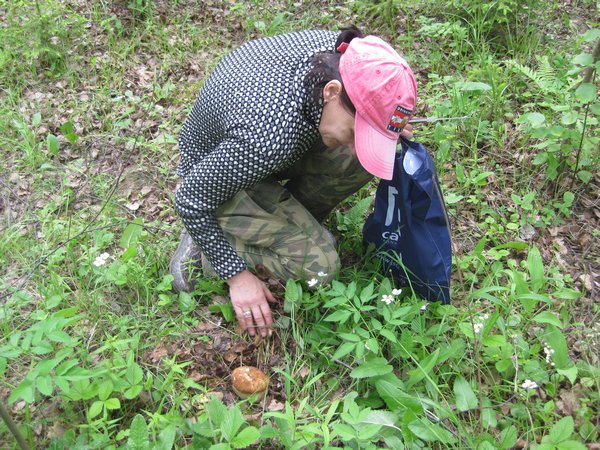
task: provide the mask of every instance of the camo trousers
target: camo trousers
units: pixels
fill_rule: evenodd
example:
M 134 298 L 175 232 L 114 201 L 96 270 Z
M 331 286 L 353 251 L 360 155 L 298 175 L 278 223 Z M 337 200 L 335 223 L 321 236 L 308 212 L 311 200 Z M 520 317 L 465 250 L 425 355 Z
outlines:
M 308 153 L 288 170 L 261 182 L 249 189 L 241 191 L 215 211 L 215 215 L 229 242 L 251 269 L 261 264 L 280 280 L 295 278 L 309 280 L 314 278 L 322 282 L 329 282 L 339 270 L 340 262 L 333 235 L 320 224 L 337 204 L 358 190 L 372 178 L 361 166 L 353 151 L 344 146 Z

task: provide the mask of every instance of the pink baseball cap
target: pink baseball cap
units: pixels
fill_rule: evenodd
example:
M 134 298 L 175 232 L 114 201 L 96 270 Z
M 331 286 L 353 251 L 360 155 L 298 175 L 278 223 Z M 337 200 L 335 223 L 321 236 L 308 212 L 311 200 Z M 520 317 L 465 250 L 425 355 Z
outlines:
M 349 44 L 343 43 L 338 50 L 342 52 L 339 68 L 345 90 L 356 109 L 355 124 L 355 150 L 361 165 L 370 173 L 380 178 L 388 180 L 392 179 L 395 159 L 396 148 L 401 131 L 412 115 L 416 104 L 417 92 L 416 80 L 412 71 L 405 60 L 388 44 L 376 36 L 367 36 L 363 38 L 354 38 Z

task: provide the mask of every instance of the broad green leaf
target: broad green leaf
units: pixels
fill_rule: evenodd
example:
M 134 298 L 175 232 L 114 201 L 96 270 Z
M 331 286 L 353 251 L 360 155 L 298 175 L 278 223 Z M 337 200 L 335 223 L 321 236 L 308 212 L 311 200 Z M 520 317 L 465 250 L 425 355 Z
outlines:
M 398 416 L 390 411 L 380 410 L 376 410 L 374 411 L 370 411 L 368 415 L 361 423 L 379 425 L 396 429 L 399 430 L 401 429 L 396 426 L 396 422 L 398 421 Z
M 600 28 L 591 28 L 584 33 L 582 37 L 585 42 L 591 42 L 595 41 L 600 38 Z
M 352 342 L 356 343 L 361 341 L 361 337 L 356 334 L 350 333 L 339 333 L 338 336 L 342 339 L 346 341 Z
M 429 375 L 436 363 L 439 355 L 440 349 L 438 348 L 431 354 L 423 360 L 418 363 L 418 367 L 414 369 L 409 372 L 409 377 L 408 384 L 413 385 Z
M 131 424 L 129 433 L 129 437 L 126 446 L 126 450 L 146 450 L 150 447 L 147 424 L 144 417 L 140 414 L 137 414 L 134 418 Z
M 285 298 L 286 302 L 296 303 L 302 298 L 301 291 L 301 286 L 297 282 L 292 279 L 288 279 L 286 283 Z
M 595 100 L 597 96 L 597 90 L 594 84 L 590 83 L 582 83 L 575 92 L 575 95 L 578 100 L 583 103 L 587 103 L 591 102 Z
M 102 411 L 104 407 L 104 403 L 101 401 L 95 401 L 91 406 L 89 410 L 88 411 L 88 419 L 92 419 L 98 416 Z
M 139 365 L 133 362 L 127 369 L 125 373 L 125 378 L 129 384 L 134 385 L 141 383 L 143 379 L 143 372 Z
M 94 374 L 93 372 L 87 369 L 84 369 L 80 367 L 71 367 L 63 376 L 64 380 L 73 381 L 82 380 L 91 378 Z
M 117 398 L 108 398 L 104 403 L 106 409 L 111 410 L 116 410 L 121 408 L 120 400 Z
M 215 444 L 210 447 L 209 446 L 209 450 L 230 450 L 233 448 L 228 444 L 230 443 L 218 443 L 220 444 Z
M 242 430 L 231 440 L 231 444 L 234 448 L 239 449 L 245 448 L 249 446 L 255 442 L 260 438 L 260 432 L 256 427 L 252 426 L 248 426 Z
M 388 362 L 385 358 L 379 357 L 369 359 L 354 369 L 352 371 L 350 375 L 353 378 L 369 378 L 384 375 L 388 373 L 392 372 L 393 368 Z
M 135 385 L 126 390 L 123 394 L 125 398 L 130 400 L 133 399 L 138 396 L 141 391 L 142 391 L 143 387 L 142 385 Z
M 512 449 L 518 440 L 518 432 L 515 426 L 511 425 L 503 430 L 501 434 L 500 441 L 500 449 Z
M 158 441 L 155 445 L 154 450 L 171 450 L 174 444 L 176 436 L 176 430 L 177 430 L 175 426 L 171 425 L 164 429 L 160 432 L 158 437 Z
M 100 384 L 98 390 L 98 396 L 101 401 L 103 401 L 107 400 L 114 389 L 114 386 L 111 380 L 106 380 Z
M 69 345 L 73 345 L 74 341 L 74 339 L 67 333 L 63 331 L 57 330 L 54 331 L 46 335 L 48 339 L 54 342 L 57 342 Z
M 568 111 L 564 113 L 563 114 L 561 118 L 561 123 L 564 125 L 570 125 L 577 122 L 579 115 L 576 111 Z
M 482 340 L 482 344 L 489 347 L 498 347 L 502 346 L 506 344 L 506 340 L 504 336 L 500 335 L 490 335 L 492 336 L 487 336 Z
M 9 404 L 13 404 L 20 398 L 24 400 L 27 404 L 33 403 L 34 399 L 34 386 L 31 380 L 26 378 L 14 389 L 9 397 Z
M 544 279 L 543 262 L 539 250 L 534 246 L 530 248 L 528 257 L 527 262 L 527 266 L 529 271 L 531 288 L 534 293 L 538 293 L 541 289 L 543 285 Z
M 206 409 L 208 413 L 209 418 L 214 428 L 219 428 L 223 421 L 227 408 L 218 398 L 214 397 L 208 403 Z
M 127 249 L 132 246 L 135 246 L 139 240 L 139 238 L 144 230 L 142 225 L 143 221 L 141 218 L 135 218 L 132 223 L 128 224 L 123 233 L 120 240 L 120 244 L 123 249 Z
M 573 64 L 584 66 L 592 65 L 594 63 L 594 59 L 592 54 L 588 53 L 580 53 L 580 54 L 576 56 L 572 59 Z
M 554 350 L 552 357 L 557 369 L 567 369 L 573 366 L 573 364 L 569 358 L 567 345 L 565 337 L 559 329 L 553 325 L 549 324 L 546 328 L 544 335 L 544 339 L 548 346 Z
M 507 243 L 498 245 L 493 247 L 493 249 L 497 250 L 510 248 L 513 249 L 520 250 L 524 250 L 528 248 L 529 244 L 525 242 L 517 241 L 513 241 Z
M 54 348 L 50 342 L 46 341 L 42 341 L 37 345 L 31 348 L 31 352 L 37 355 L 42 355 L 50 353 L 54 351 Z
M 459 375 L 455 381 L 453 389 L 456 397 L 456 406 L 459 411 L 465 411 L 476 408 L 478 404 L 478 400 L 469 383 L 466 379 Z
M 41 393 L 46 396 L 50 396 L 52 394 L 53 390 L 53 385 L 50 376 L 39 376 L 36 380 L 36 386 L 40 393 Z
M 66 121 L 60 128 L 60 130 L 64 137 L 72 144 L 74 144 L 78 139 L 78 137 L 75 131 L 75 129 L 72 122 L 70 121 Z
M 577 174 L 578 178 L 585 183 L 589 183 L 593 177 L 593 174 L 590 172 L 585 170 L 581 170 L 577 172 Z
M 554 325 L 562 329 L 563 325 L 558 317 L 553 313 L 549 311 L 545 311 L 538 314 L 531 319 L 534 321 L 540 323 L 545 323 Z
M 196 307 L 196 302 L 191 294 L 183 291 L 179 293 L 178 299 L 179 307 L 182 313 L 186 314 L 192 312 Z M 229 321 L 233 320 L 234 314 L 230 304 L 219 304 L 220 310 L 223 314 L 225 320 Z M 231 313 L 227 314 L 228 310 Z
M 324 318 L 324 321 L 333 322 L 345 323 L 352 314 L 352 312 L 348 310 L 338 310 L 328 316 Z
M 245 421 L 239 408 L 235 406 L 233 406 L 226 411 L 221 424 L 221 431 L 223 436 L 226 440 L 231 442 Z
M 566 416 L 553 425 L 548 436 L 548 440 L 553 444 L 557 444 L 566 440 L 570 438 L 573 433 L 574 429 L 574 422 L 572 416 Z
M 372 299 L 374 291 L 374 284 L 375 283 L 371 282 L 361 291 L 360 296 L 361 303 L 366 303 Z
M 450 205 L 455 204 L 459 202 L 464 199 L 464 196 L 453 193 L 447 193 L 444 197 L 446 204 Z
M 557 371 L 560 374 L 568 378 L 572 385 L 573 384 L 574 384 L 577 378 L 578 372 L 578 370 L 576 366 L 571 366 L 571 367 L 564 369 L 558 368 Z
M 161 292 L 167 292 L 171 290 L 172 288 L 172 283 L 174 279 L 173 275 L 169 274 L 165 275 L 164 275 L 161 281 L 155 288 L 156 291 Z
M 48 153 L 52 155 L 57 156 L 59 152 L 59 143 L 57 137 L 52 134 L 48 134 L 46 142 L 47 148 Z
M 386 329 L 382 329 L 379 333 L 388 340 L 392 342 L 396 343 L 397 341 L 396 335 L 391 331 Z
M 0 357 L 0 376 L 3 376 L 6 370 L 7 366 L 7 359 L 3 357 Z
M 405 410 L 409 410 L 416 414 L 422 414 L 423 409 L 419 398 L 413 397 L 403 391 L 397 386 L 386 380 L 377 380 L 375 384 L 378 393 L 391 411 L 397 411 L 404 412 Z
M 235 318 L 235 314 L 232 305 L 228 303 L 227 304 L 223 303 L 217 303 L 209 306 L 209 311 L 214 312 L 220 312 L 223 316 L 226 321 L 229 322 L 233 321 Z
M 41 123 L 41 113 L 37 112 L 32 117 L 32 125 L 35 127 L 39 126 Z
M 346 342 L 341 345 L 340 346 L 332 356 L 332 360 L 337 360 L 341 358 L 349 353 L 355 348 L 356 344 L 357 343 L 351 342 Z
M 428 442 L 440 442 L 443 444 L 452 444 L 456 442 L 456 440 L 450 432 L 438 425 L 428 421 L 424 418 L 415 420 L 408 424 L 408 428 L 419 438 Z
M 527 122 L 534 128 L 540 127 L 545 121 L 546 120 L 544 115 L 540 113 L 534 112 L 530 112 L 532 113 L 527 113 L 519 117 L 519 122 L 523 123 Z
M 497 428 L 497 423 L 496 410 L 492 407 L 492 403 L 488 397 L 483 397 L 482 400 L 481 419 L 482 423 L 485 428 Z

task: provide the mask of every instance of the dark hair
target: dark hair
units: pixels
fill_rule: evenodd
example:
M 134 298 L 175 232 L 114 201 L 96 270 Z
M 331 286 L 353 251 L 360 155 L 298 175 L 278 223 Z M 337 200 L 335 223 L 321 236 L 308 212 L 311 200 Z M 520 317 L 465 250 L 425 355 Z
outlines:
M 333 80 L 336 80 L 342 83 L 342 89 L 340 97 L 344 106 L 354 114 L 356 109 L 347 94 L 343 84 L 339 70 L 339 64 L 342 53 L 337 50 L 342 43 L 348 43 L 355 38 L 362 38 L 363 34 L 356 26 L 352 25 L 342 29 L 337 39 L 334 52 L 321 52 L 314 55 L 311 61 L 312 65 L 312 69 L 305 75 L 304 83 L 307 88 L 312 89 L 312 95 L 315 102 L 320 103 L 322 99 L 323 90 L 327 83 Z

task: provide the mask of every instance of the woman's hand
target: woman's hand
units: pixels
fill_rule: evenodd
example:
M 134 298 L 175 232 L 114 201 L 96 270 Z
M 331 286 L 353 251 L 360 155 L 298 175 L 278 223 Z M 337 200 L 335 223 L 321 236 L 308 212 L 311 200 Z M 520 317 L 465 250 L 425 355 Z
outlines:
M 270 308 L 267 301 L 275 302 L 275 300 L 272 294 L 261 280 L 247 270 L 245 270 L 227 280 L 230 290 L 230 296 L 237 319 L 242 329 L 247 331 L 251 336 L 255 335 L 257 329 L 263 337 L 271 334 L 272 317 Z
M 407 123 L 404 127 L 403 131 L 399 134 L 403 137 L 404 137 L 409 140 L 413 138 L 413 136 L 412 129 L 413 129 L 412 125 L 411 125 Z

